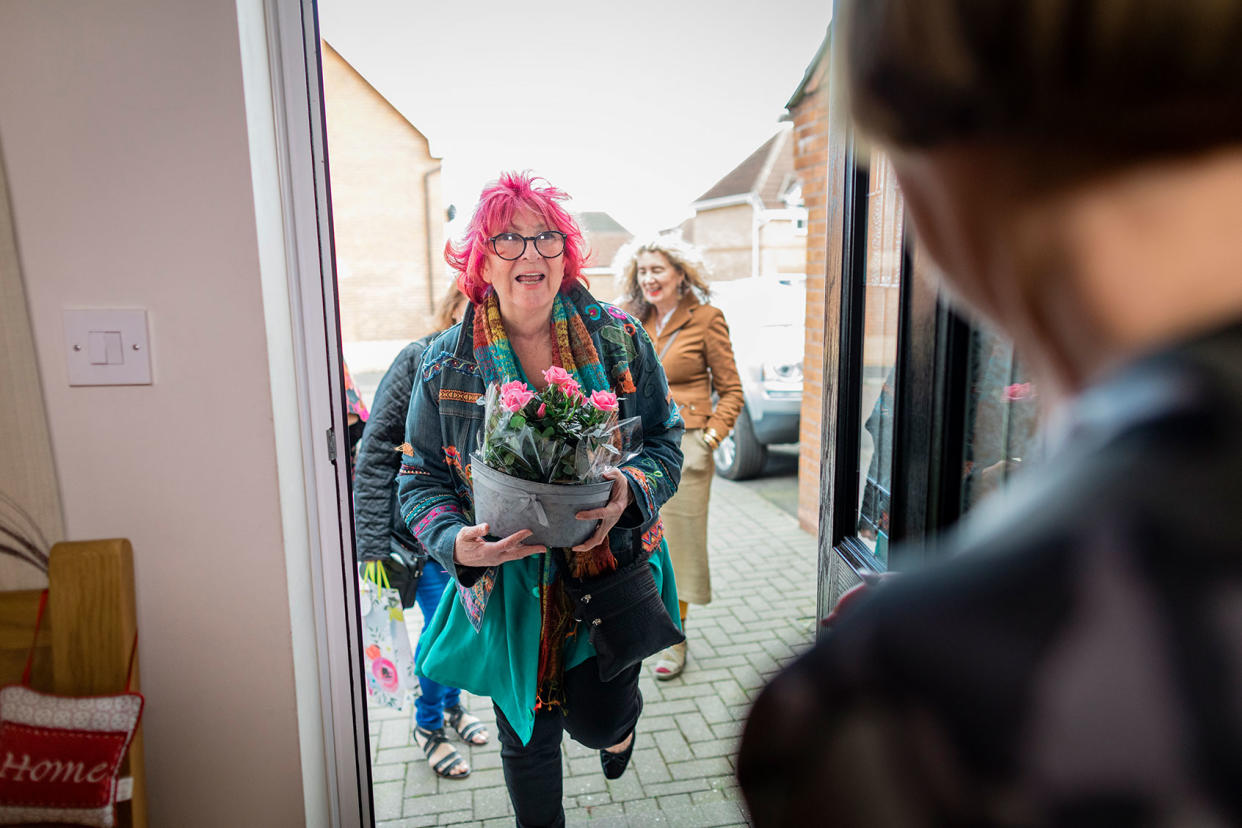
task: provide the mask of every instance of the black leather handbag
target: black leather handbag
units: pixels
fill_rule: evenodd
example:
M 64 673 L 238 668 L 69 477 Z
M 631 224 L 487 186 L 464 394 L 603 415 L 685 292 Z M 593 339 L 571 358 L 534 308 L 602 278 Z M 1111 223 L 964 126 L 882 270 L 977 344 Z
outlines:
M 597 654 L 599 674 L 602 681 L 610 681 L 622 672 L 661 650 L 685 640 L 685 636 L 671 618 L 657 588 L 650 563 L 644 558 L 627 567 L 596 578 L 582 580 L 565 578 L 565 589 L 574 606 L 574 617 L 585 625 Z

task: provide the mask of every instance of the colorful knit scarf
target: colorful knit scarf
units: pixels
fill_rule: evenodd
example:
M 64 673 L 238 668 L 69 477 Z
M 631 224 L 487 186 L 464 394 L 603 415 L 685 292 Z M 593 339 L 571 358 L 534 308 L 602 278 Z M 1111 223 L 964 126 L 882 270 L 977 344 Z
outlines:
M 540 635 L 536 709 L 559 706 L 564 710 L 566 702 L 563 681 L 565 640 L 577 632 L 573 609 L 552 556 L 558 555 L 575 579 L 596 576 L 618 568 L 606 537 L 599 546 L 581 553 L 570 549 L 552 549 L 542 557 L 540 569 Z M 557 294 L 549 324 L 555 364 L 569 372 L 588 395 L 593 391 L 611 390 L 598 354 L 578 308 L 563 294 Z M 487 385 L 526 379 L 513 351 L 501 318 L 499 303 L 494 292 L 490 292 L 475 312 L 473 333 L 474 355 L 482 377 Z

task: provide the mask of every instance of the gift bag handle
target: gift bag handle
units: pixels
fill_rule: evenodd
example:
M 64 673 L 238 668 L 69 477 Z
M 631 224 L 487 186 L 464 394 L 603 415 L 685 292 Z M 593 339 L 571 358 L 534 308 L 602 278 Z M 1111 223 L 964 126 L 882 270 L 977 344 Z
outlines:
M 373 560 L 368 562 L 364 568 L 364 579 L 384 589 L 391 589 L 386 567 L 382 566 L 379 561 Z
M 33 663 L 37 642 L 48 599 L 49 590 L 45 589 L 41 593 L 35 622 L 33 638 L 21 679 L 21 685 L 29 687 L 31 683 Z M 138 634 L 136 629 L 129 657 L 125 687 L 125 692 L 129 693 L 131 689 L 134 664 L 138 639 Z

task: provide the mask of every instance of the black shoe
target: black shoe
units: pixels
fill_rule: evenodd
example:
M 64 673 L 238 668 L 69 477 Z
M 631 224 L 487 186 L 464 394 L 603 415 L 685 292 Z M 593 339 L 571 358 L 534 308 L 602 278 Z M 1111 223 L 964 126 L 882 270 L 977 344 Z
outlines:
M 620 778 L 625 772 L 632 756 L 636 739 L 636 729 L 632 734 L 629 746 L 623 751 L 619 753 L 613 753 L 606 750 L 600 750 L 601 765 L 606 779 L 613 780 Z

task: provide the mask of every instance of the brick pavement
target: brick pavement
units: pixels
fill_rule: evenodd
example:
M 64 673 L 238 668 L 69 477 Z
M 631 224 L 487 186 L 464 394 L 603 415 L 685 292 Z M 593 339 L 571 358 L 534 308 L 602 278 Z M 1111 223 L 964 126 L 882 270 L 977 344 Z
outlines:
M 566 738 L 563 749 L 564 797 L 569 825 L 614 828 L 625 826 L 666 826 L 688 828 L 747 825 L 733 774 L 735 747 L 748 706 L 767 677 L 813 639 L 816 567 L 816 539 L 799 529 L 794 519 L 744 485 L 716 478 L 713 485 L 709 542 L 714 599 L 707 607 L 692 607 L 687 628 L 690 657 L 683 675 L 667 682 L 654 681 L 648 664 L 639 683 L 645 700 L 635 754 L 624 778 L 610 782 L 602 776 L 597 753 Z M 463 781 L 437 778 L 410 737 L 412 713 L 372 707 L 370 725 L 376 821 L 381 828 L 408 828 L 443 825 L 508 828 L 514 821 L 503 781 L 491 704 L 466 694 L 467 706 L 488 724 L 493 737 L 486 746 L 468 748 L 452 735 L 453 744 L 469 760 L 474 772 Z M 422 626 L 417 609 L 408 616 L 412 637 Z

